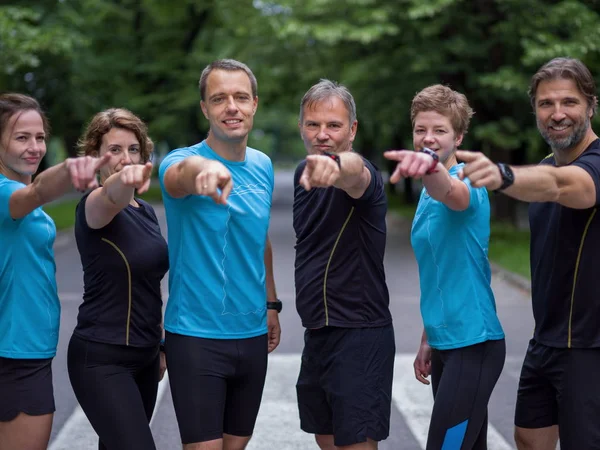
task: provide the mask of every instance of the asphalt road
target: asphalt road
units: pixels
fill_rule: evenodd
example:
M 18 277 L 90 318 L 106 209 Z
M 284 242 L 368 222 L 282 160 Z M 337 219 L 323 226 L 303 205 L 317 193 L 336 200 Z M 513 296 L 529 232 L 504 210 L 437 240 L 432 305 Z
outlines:
M 279 347 L 270 359 L 268 380 L 255 434 L 249 449 L 294 449 L 317 448 L 310 437 L 299 431 L 294 388 L 303 340 L 303 331 L 294 306 L 294 234 L 292 226 L 292 189 L 290 172 L 276 174 L 276 188 L 269 235 L 274 248 L 275 274 L 279 296 L 284 303 L 284 309 L 281 315 L 282 339 Z M 394 403 L 390 438 L 380 445 L 381 449 L 423 449 L 431 406 L 431 390 L 416 382 L 412 373 L 412 361 L 420 340 L 422 329 L 419 307 L 419 289 L 416 263 L 409 242 L 410 225 L 407 221 L 390 216 L 388 223 L 388 241 L 385 262 L 395 328 L 397 352 L 394 387 Z M 61 328 L 58 353 L 53 366 L 57 410 L 55 416 L 50 450 L 74 449 L 83 450 L 95 448 L 95 436 L 78 406 L 69 383 L 66 367 L 66 348 L 76 322 L 77 310 L 81 301 L 82 283 L 81 265 L 71 232 L 65 232 L 57 239 L 56 252 L 58 288 L 62 304 Z M 528 292 L 513 286 L 500 277 L 495 276 L 493 285 L 499 314 L 506 334 L 507 358 L 504 370 L 492 397 L 489 409 L 490 424 L 489 443 L 490 449 L 513 449 L 513 418 L 520 365 L 533 330 L 533 322 Z M 161 396 L 151 425 L 159 450 L 168 450 L 181 448 L 167 380 L 161 384 Z M 164 214 L 160 206 L 156 208 L 165 233 Z

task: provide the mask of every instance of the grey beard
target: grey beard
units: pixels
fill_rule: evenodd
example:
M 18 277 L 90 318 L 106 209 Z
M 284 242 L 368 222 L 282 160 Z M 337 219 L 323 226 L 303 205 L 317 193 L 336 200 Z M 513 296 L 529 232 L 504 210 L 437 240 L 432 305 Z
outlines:
M 553 139 L 546 131 L 546 130 L 538 125 L 538 129 L 541 135 L 554 152 L 559 151 L 557 152 L 568 150 L 574 147 L 582 141 L 591 125 L 589 116 L 586 116 L 585 122 L 581 126 L 574 128 L 573 133 L 563 139 Z

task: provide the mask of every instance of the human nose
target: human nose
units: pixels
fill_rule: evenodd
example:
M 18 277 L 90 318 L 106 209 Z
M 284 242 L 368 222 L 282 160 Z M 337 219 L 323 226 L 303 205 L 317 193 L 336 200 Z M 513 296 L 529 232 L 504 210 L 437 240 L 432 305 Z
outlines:
M 238 108 L 233 97 L 229 97 L 227 101 L 226 108 L 228 112 L 236 112 Z
M 554 110 L 551 115 L 551 119 L 556 122 L 559 122 L 566 118 L 566 114 L 561 109 L 560 105 L 556 105 L 558 106 L 555 106 Z
M 427 131 L 423 139 L 424 144 L 429 145 L 429 144 L 433 144 L 435 142 L 435 138 L 434 134 L 431 131 Z
M 127 150 L 125 150 L 122 155 L 122 164 L 124 165 L 128 165 L 132 163 L 132 160 L 130 154 Z
M 317 139 L 321 141 L 325 141 L 329 139 L 329 136 L 326 130 L 325 126 L 322 126 L 317 134 Z

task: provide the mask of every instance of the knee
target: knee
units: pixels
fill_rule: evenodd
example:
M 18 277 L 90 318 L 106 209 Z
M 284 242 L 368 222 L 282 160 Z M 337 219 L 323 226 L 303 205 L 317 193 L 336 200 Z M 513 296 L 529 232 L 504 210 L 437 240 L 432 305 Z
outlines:
M 334 444 L 333 437 L 332 435 L 315 435 L 315 437 L 317 444 L 321 450 L 336 450 L 336 448 Z

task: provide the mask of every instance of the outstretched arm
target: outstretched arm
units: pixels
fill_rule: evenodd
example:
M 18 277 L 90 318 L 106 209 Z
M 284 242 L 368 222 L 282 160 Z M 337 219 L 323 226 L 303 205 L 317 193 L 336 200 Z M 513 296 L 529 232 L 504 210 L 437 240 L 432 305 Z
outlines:
M 17 190 L 10 196 L 9 207 L 10 214 L 13 219 L 19 219 L 25 216 L 37 208 L 62 196 L 73 186 L 80 191 L 97 187 L 96 173 L 99 168 L 106 164 L 111 155 L 107 154 L 101 158 L 85 157 L 71 158 L 40 173 L 31 184 L 22 189 Z
M 216 203 L 225 204 L 228 197 L 233 187 L 233 184 L 230 172 L 223 164 L 218 161 L 205 158 L 198 156 L 190 156 L 181 161 L 170 166 L 165 173 L 163 181 L 164 186 L 168 194 L 175 198 L 180 198 L 189 195 L 203 195 L 211 197 Z
M 385 158 L 398 162 L 395 170 L 389 179 L 393 183 L 398 182 L 401 177 L 410 177 L 418 179 L 422 179 L 424 185 L 429 195 L 436 200 L 440 201 L 453 210 L 462 211 L 468 208 L 470 201 L 470 193 L 468 188 L 465 183 L 451 176 L 444 166 L 444 165 L 438 162 L 434 167 L 434 158 L 426 153 L 407 150 L 394 150 L 383 153 Z
M 577 209 L 587 209 L 596 205 L 596 189 L 594 181 L 591 176 L 585 169 L 573 165 L 557 167 L 546 165 L 511 167 L 514 175 L 514 184 L 501 191 L 507 195 L 522 201 L 531 202 L 556 202 L 564 206 Z M 491 190 L 495 190 L 501 187 L 502 179 L 498 165 L 479 152 L 461 151 L 457 153 L 457 157 L 466 162 L 461 177 L 468 177 L 474 187 L 486 187 Z
M 144 165 L 137 164 L 126 166 L 119 172 L 112 175 L 104 182 L 103 186 L 93 191 L 88 197 L 85 204 L 86 221 L 89 227 L 93 229 L 99 229 L 105 226 L 112 221 L 115 216 L 128 205 L 136 189 L 140 194 L 148 190 L 150 183 L 150 177 L 152 170 L 152 164 L 148 162 Z
M 345 191 L 353 198 L 361 198 L 371 182 L 371 174 L 368 168 L 365 166 L 363 158 L 358 154 L 350 151 L 338 153 L 340 164 L 330 157 L 323 155 L 309 155 L 306 159 L 306 165 L 300 179 L 300 184 L 307 190 L 317 187 L 327 187 L 334 186 Z

